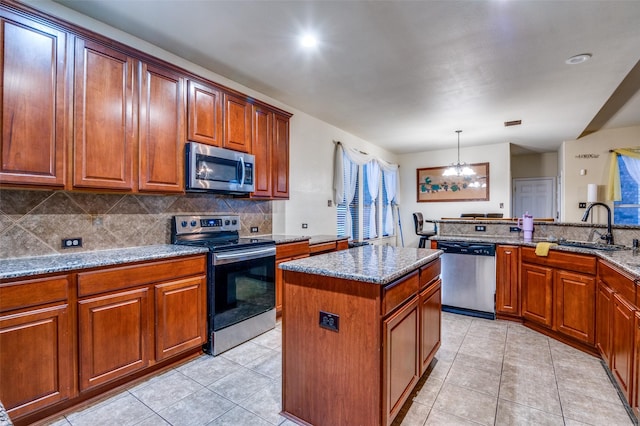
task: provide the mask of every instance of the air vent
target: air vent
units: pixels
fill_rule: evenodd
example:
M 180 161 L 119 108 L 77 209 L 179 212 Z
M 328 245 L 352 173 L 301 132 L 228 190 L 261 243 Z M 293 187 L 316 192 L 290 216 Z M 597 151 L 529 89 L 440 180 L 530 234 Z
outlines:
M 511 121 L 508 121 L 504 122 L 504 126 L 506 127 L 513 126 L 521 125 L 522 123 L 522 121 L 520 120 L 515 120 Z

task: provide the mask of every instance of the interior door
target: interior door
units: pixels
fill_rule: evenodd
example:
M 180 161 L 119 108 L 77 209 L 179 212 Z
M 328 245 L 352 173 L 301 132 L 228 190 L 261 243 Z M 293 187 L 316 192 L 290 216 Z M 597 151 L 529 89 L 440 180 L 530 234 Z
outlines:
M 556 187 L 555 184 L 555 178 L 550 177 L 540 178 L 513 179 L 513 208 L 512 217 L 521 217 L 526 211 L 535 218 L 557 218 L 554 204 Z

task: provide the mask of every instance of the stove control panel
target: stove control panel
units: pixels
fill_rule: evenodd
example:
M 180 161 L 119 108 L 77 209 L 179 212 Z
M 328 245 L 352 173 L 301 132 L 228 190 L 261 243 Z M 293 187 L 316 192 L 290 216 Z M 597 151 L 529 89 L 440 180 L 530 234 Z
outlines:
M 235 215 L 208 215 L 206 216 L 175 216 L 173 217 L 176 235 L 185 234 L 192 234 L 206 232 L 213 232 L 236 231 L 240 231 L 240 225 L 239 216 Z

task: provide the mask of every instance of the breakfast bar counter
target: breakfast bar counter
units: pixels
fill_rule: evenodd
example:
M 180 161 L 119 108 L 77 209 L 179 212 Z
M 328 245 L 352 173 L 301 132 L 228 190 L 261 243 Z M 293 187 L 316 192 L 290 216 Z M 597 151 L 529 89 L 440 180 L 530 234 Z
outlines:
M 441 305 L 440 250 L 436 250 L 369 245 L 329 253 L 283 263 L 279 266 L 284 272 L 283 307 L 283 415 L 299 423 L 317 425 L 390 425 L 418 381 L 427 370 L 440 344 L 440 309 Z

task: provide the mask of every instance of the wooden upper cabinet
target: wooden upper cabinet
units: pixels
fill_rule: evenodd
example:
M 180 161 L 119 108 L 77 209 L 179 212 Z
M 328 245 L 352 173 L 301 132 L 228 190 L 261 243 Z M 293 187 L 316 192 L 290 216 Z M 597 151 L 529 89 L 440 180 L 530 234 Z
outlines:
M 136 93 L 134 81 L 139 62 L 120 52 L 94 42 L 76 39 L 75 81 L 74 168 L 73 187 L 127 190 L 134 190 L 133 168 L 134 148 L 136 146 L 137 115 L 136 106 Z
M 252 123 L 252 104 L 244 98 L 226 93 L 224 95 L 224 132 L 223 147 L 238 151 L 247 152 L 251 152 Z
M 180 193 L 184 191 L 184 127 L 186 107 L 184 92 L 184 78 L 180 75 L 159 67 L 143 64 L 140 103 L 139 136 L 139 172 L 138 183 L 140 191 L 166 192 L 175 192 Z
M 257 197 L 272 197 L 272 165 L 271 165 L 273 137 L 273 113 L 265 108 L 255 105 L 252 106 L 252 133 L 253 137 L 252 144 L 252 153 L 255 157 L 254 171 L 255 175 L 254 179 L 255 189 L 252 196 Z
M 65 149 L 67 138 L 67 116 L 69 109 L 66 89 L 70 71 L 68 59 L 72 57 L 67 50 L 68 39 L 65 33 L 0 9 L 0 33 L 2 85 L 0 91 L 2 98 L 0 115 L 2 128 L 0 182 L 5 183 L 55 187 L 63 187 L 65 183 Z
M 272 194 L 274 198 L 278 198 L 289 199 L 289 117 L 276 113 L 274 116 L 274 130 L 272 154 L 272 171 L 273 187 Z
M 222 146 L 223 131 L 222 98 L 222 94 L 218 89 L 190 80 L 188 84 L 188 140 L 202 143 L 214 146 Z

